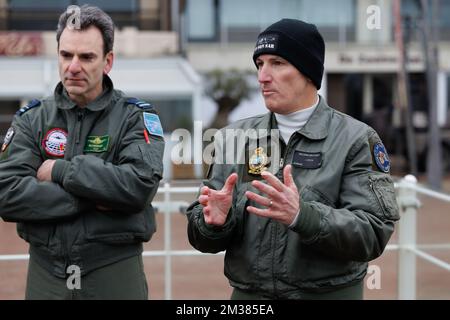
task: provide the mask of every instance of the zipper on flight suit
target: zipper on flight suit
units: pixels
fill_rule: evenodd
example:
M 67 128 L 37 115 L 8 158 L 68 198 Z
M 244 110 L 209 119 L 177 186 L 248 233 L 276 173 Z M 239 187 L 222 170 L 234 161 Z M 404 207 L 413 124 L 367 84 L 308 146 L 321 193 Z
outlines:
M 74 132 L 73 131 L 74 136 L 71 151 L 71 153 L 68 158 L 69 160 L 75 155 L 79 154 L 78 149 L 81 139 L 82 123 L 85 113 L 85 109 L 78 109 L 76 112 L 76 122 Z M 61 227 L 61 253 L 64 260 L 64 272 L 66 276 L 68 276 L 67 272 L 67 268 L 71 265 L 71 260 L 69 254 L 70 250 L 67 246 L 66 232 L 65 223 Z
M 84 113 L 84 109 L 81 109 L 77 111 L 77 117 L 76 134 L 75 144 L 79 145 L 78 144 L 80 143 L 81 135 L 81 127 L 82 121 L 84 117 L 85 111 Z

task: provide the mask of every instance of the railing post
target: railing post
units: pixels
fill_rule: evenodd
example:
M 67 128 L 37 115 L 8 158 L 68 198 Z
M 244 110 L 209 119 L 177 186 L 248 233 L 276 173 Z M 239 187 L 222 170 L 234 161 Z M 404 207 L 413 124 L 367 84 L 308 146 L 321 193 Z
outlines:
M 412 300 L 416 299 L 416 258 L 415 253 L 408 249 L 412 248 L 416 248 L 416 229 L 417 209 L 420 203 L 417 197 L 416 189 L 410 188 L 418 183 L 414 175 L 406 175 L 398 185 L 398 201 L 401 219 L 400 219 L 398 227 L 399 246 L 398 265 L 398 299 L 403 300 Z
M 172 268 L 171 264 L 172 260 L 171 251 L 171 223 L 170 200 L 170 184 L 165 182 L 164 187 L 164 209 L 163 214 L 164 212 L 164 241 L 165 261 L 165 300 L 172 300 Z

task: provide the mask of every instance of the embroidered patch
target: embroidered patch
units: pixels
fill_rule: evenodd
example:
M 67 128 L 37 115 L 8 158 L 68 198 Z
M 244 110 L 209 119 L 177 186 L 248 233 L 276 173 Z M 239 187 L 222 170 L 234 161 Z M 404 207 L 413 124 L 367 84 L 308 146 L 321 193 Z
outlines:
M 4 139 L 3 144 L 1 148 L 1 152 L 7 151 L 6 150 L 12 140 L 13 137 L 15 132 L 13 128 L 11 127 L 10 127 L 7 132 Z
M 42 145 L 46 153 L 51 156 L 58 157 L 63 157 L 65 153 L 65 150 L 67 142 L 67 137 L 68 135 L 66 131 L 60 128 L 53 128 L 47 132 L 42 142 Z
M 143 112 L 144 124 L 149 133 L 152 135 L 163 137 L 163 131 L 159 116 L 153 113 Z
M 106 136 L 88 136 L 86 140 L 86 143 L 84 148 L 84 152 L 100 153 L 108 150 L 110 140 L 110 136 L 108 135 L 104 135 Z
M 278 47 L 278 35 L 276 34 L 267 34 L 260 36 L 257 40 L 257 41 L 256 45 L 254 49 L 254 54 L 258 54 L 260 52 L 265 52 L 276 51 Z
M 382 172 L 389 173 L 390 169 L 390 161 L 386 150 L 384 146 L 381 142 L 378 142 L 374 145 L 373 150 L 373 155 L 376 163 L 378 167 Z
M 248 164 L 249 168 L 248 173 L 254 175 L 260 175 L 263 171 L 267 170 L 267 165 L 268 165 L 270 161 L 267 155 L 262 147 L 259 147 L 255 149 L 254 153 L 250 158 Z

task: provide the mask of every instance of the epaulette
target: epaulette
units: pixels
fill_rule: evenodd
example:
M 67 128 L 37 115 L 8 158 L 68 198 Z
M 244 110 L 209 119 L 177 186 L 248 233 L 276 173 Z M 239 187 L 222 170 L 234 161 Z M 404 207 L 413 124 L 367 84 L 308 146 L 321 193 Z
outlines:
M 16 113 L 16 115 L 20 116 L 29 110 L 36 107 L 40 106 L 41 104 L 40 100 L 36 99 L 33 99 L 25 106 L 19 109 Z
M 127 103 L 132 104 L 133 104 L 139 108 L 145 110 L 153 108 L 151 107 L 153 106 L 149 103 L 145 101 L 137 99 L 138 98 L 130 98 L 126 100 Z

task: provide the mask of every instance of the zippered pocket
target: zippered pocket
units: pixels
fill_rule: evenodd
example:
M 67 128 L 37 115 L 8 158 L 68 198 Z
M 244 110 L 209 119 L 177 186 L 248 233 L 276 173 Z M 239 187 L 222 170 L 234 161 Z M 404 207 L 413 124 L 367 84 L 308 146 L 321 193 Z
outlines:
M 389 176 L 381 175 L 369 175 L 369 187 L 375 198 L 385 218 L 393 220 L 399 220 L 400 217 L 396 200 L 394 185 L 392 180 Z

